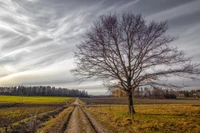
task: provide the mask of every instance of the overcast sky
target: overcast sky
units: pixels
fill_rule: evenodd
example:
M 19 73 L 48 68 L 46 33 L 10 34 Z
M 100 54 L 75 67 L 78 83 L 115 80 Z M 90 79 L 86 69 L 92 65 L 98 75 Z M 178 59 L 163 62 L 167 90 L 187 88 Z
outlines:
M 107 92 L 101 81 L 86 81 L 79 85 L 69 71 L 74 68 L 73 59 L 73 53 L 76 49 L 76 45 L 83 39 L 83 34 L 100 15 L 111 13 L 119 14 L 123 12 L 131 11 L 136 14 L 140 13 L 144 16 L 146 20 L 157 20 L 159 21 L 168 20 L 169 29 L 167 33 L 180 38 L 172 44 L 187 52 L 187 56 L 193 56 L 193 62 L 200 62 L 200 0 L 0 0 L 0 86 L 25 85 L 49 85 L 59 87 L 65 87 L 71 89 L 85 89 L 91 94 L 106 94 Z M 196 82 L 192 82 L 185 79 L 174 79 L 173 82 L 182 83 L 195 87 L 200 86 L 200 83 Z

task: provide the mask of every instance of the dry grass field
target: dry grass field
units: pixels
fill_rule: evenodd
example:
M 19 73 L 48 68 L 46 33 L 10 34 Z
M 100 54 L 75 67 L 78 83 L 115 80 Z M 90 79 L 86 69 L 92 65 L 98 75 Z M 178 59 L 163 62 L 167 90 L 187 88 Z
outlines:
M 133 115 L 133 119 L 127 112 L 128 111 L 127 102 L 126 98 L 93 98 L 89 99 L 81 99 L 86 103 L 90 105 L 84 108 L 93 115 L 92 116 L 102 123 L 106 127 L 111 131 L 109 132 L 118 133 L 134 133 L 132 132 L 139 133 L 137 132 L 146 133 L 186 133 L 200 133 L 200 99 L 172 99 L 174 100 L 168 99 L 134 99 L 135 105 L 135 109 L 137 113 Z
M 185 105 L 181 105 L 165 104 L 161 105 L 156 104 L 146 105 L 142 104 L 144 105 L 136 105 L 135 108 L 137 113 L 133 115 L 133 120 L 132 122 L 132 118 L 127 112 L 127 106 L 122 105 L 100 106 L 93 106 L 85 107 L 91 114 L 113 133 L 133 133 L 131 132 L 139 133 L 137 132 L 146 133 L 156 133 L 154 132 L 163 133 L 187 133 L 185 132 L 192 133 L 199 133 L 200 131 L 200 106 Z

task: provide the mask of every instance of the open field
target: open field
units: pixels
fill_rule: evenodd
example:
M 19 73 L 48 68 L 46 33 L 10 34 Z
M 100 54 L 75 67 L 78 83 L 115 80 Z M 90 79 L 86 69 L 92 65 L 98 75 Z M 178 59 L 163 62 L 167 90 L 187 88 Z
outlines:
M 40 133 L 55 133 L 88 132 L 121 133 L 135 133 L 139 132 L 144 133 L 169 133 L 173 132 L 177 133 L 181 132 L 196 133 L 200 132 L 200 99 L 134 99 L 136 114 L 132 116 L 128 114 L 127 98 L 107 98 L 109 97 L 101 98 L 86 98 L 76 99 L 75 104 L 73 98 L 57 97 L 23 97 L 23 103 L 19 102 L 21 97 L 17 97 L 1 96 L 0 109 L 0 133 L 6 130 L 9 133 L 16 131 L 23 133 L 27 132 Z M 19 100 L 19 101 L 15 102 L 14 98 Z
M 87 111 L 89 111 L 95 119 L 96 118 L 103 125 L 112 132 L 115 133 L 134 133 L 132 132 L 139 133 L 137 132 L 146 133 L 169 133 L 173 132 L 178 133 L 182 132 L 187 133 L 185 132 L 192 133 L 196 133 L 200 132 L 200 106 L 184 105 L 163 104 L 165 105 L 157 104 L 150 104 L 146 105 L 142 104 L 144 105 L 137 105 L 136 104 L 135 109 L 137 113 L 133 116 L 134 120 L 132 122 L 132 118 L 131 115 L 128 115 L 127 110 L 128 110 L 127 106 L 122 105 L 100 106 L 91 106 L 85 107 Z
M 74 98 L 64 97 L 30 97 L 12 96 L 0 96 L 0 132 L 4 131 L 6 127 L 13 126 L 19 128 L 24 122 L 25 124 L 34 118 L 35 120 L 35 117 L 39 117 L 37 119 L 41 121 L 45 121 L 52 117 L 53 117 L 58 114 L 66 108 L 68 108 L 64 106 L 71 104 L 70 103 L 73 99 Z
M 132 115 L 134 120 L 132 120 L 132 116 L 128 114 L 128 102 L 127 98 L 105 97 L 103 98 L 82 98 L 81 100 L 86 103 L 85 108 L 88 112 L 111 132 L 116 133 L 128 133 L 137 132 L 152 133 L 156 132 L 165 133 L 176 132 L 174 133 L 184 132 L 193 133 L 200 132 L 200 99 L 187 99 L 189 98 L 181 99 L 134 99 L 136 114 Z
M 133 99 L 134 104 L 185 104 L 196 105 L 200 105 L 200 99 L 198 98 L 185 98 L 169 99 L 140 99 L 134 98 L 136 99 Z M 81 98 L 82 101 L 87 104 L 112 104 L 123 105 L 127 105 L 128 103 L 128 98 L 124 97 L 119 98 L 117 97 L 104 97 L 100 98 Z

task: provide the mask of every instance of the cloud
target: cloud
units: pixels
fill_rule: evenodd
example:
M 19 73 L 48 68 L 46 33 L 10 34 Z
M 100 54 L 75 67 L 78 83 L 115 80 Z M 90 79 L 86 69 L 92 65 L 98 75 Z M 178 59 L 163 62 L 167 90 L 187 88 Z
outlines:
M 72 1 L 66 0 L 19 0 L 15 1 L 11 0 L 6 0 L 4 1 L 0 1 L 0 77 L 0 85 L 15 85 L 19 84 L 30 85 L 52 85 L 86 89 L 94 94 L 97 90 L 101 93 L 106 93 L 107 91 L 105 87 L 101 85 L 101 81 L 95 81 L 85 82 L 78 86 L 69 70 L 74 67 L 73 60 L 73 53 L 76 49 L 76 44 L 80 43 L 84 37 L 85 31 L 90 27 L 93 22 L 97 20 L 100 15 L 111 13 L 121 14 L 121 12 L 126 12 L 131 11 L 135 13 L 141 13 L 145 15 L 148 20 L 156 19 L 157 20 L 168 20 L 173 29 L 170 30 L 170 34 L 179 34 L 180 39 L 174 43 L 174 44 L 189 53 L 196 56 L 195 61 L 198 61 L 199 54 L 191 51 L 200 50 L 198 43 L 199 43 L 199 24 L 200 18 L 196 17 L 199 12 L 200 1 L 189 1 L 184 0 L 180 1 L 150 0 L 152 1 L 136 0 L 86 0 L 76 0 Z
M 183 16 L 190 15 L 196 12 L 200 11 L 200 1 L 196 0 L 198 1 L 195 1 L 188 3 L 178 6 L 177 6 L 173 8 L 162 11 L 147 17 L 147 19 L 156 20 L 154 19 L 159 20 L 168 20 Z
M 34 70 L 35 69 L 20 72 L 14 73 L 0 78 L 1 84 L 2 85 L 31 85 L 44 84 L 48 84 L 55 83 L 53 84 L 61 83 L 72 82 L 72 79 L 71 79 L 69 70 L 73 68 L 74 68 L 73 61 L 74 60 L 67 60 L 69 61 L 64 61 L 50 66 L 45 68 L 42 68 Z M 63 65 L 68 64 L 67 68 Z

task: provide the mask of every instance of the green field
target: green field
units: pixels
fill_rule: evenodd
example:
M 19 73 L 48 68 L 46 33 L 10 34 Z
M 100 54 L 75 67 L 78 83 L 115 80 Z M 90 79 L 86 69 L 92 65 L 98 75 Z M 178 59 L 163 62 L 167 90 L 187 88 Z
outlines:
M 18 103 L 33 104 L 59 104 L 64 103 L 69 100 L 73 99 L 74 98 L 64 97 L 51 97 L 45 96 L 47 97 L 42 96 L 44 97 L 40 96 L 31 96 L 33 97 L 29 96 L 0 96 L 0 104 L 14 103 Z

